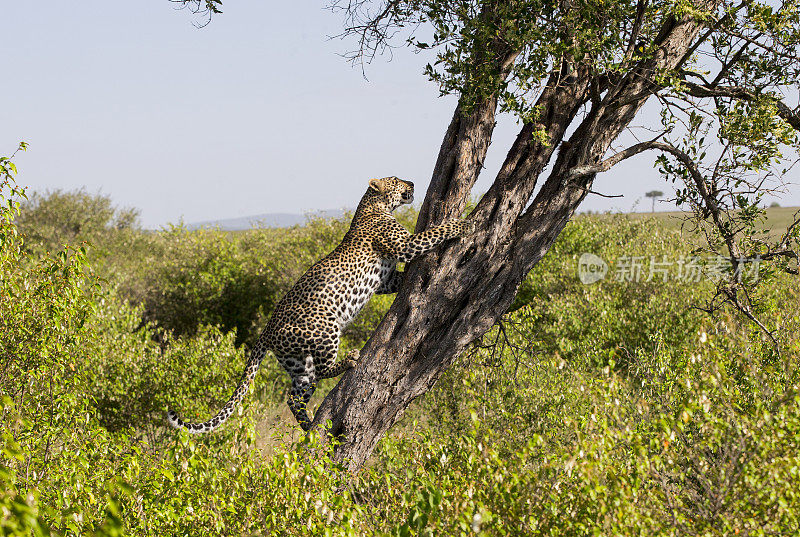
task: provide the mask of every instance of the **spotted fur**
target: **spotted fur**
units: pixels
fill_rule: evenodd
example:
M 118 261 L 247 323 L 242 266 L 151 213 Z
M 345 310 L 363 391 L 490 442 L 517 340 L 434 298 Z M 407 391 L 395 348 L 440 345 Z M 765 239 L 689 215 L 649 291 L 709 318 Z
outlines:
M 358 351 L 351 351 L 343 361 L 335 362 L 341 333 L 374 294 L 396 293 L 403 281 L 403 273 L 396 269 L 397 262 L 406 262 L 430 250 L 444 241 L 471 232 L 474 224 L 465 220 L 454 220 L 412 236 L 391 214 L 399 205 L 413 202 L 413 183 L 393 177 L 372 180 L 355 213 L 349 230 L 339 245 L 327 256 L 312 266 L 289 291 L 277 305 L 251 353 L 241 380 L 227 404 L 211 420 L 201 423 L 186 423 L 173 411 L 168 412 L 170 425 L 195 433 L 210 432 L 225 422 L 245 395 L 267 351 L 272 351 L 292 379 L 288 405 L 303 430 L 309 429 L 311 421 L 306 411 L 307 404 L 315 390 L 317 380 L 335 377 L 356 365 Z

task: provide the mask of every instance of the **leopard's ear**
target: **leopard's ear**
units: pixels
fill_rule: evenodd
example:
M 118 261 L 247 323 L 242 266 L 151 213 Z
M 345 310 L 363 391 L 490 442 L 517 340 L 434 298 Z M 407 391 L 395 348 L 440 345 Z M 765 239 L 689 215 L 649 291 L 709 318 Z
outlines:
M 383 180 L 381 179 L 374 178 L 369 181 L 369 185 L 371 189 L 372 189 L 379 193 L 383 193 L 385 189 L 385 185 Z

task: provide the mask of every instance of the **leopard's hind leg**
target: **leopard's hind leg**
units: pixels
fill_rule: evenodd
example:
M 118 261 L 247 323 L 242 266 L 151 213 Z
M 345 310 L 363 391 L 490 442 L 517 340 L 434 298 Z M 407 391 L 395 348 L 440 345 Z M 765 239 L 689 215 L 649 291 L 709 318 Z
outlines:
M 298 423 L 304 431 L 310 429 L 311 421 L 307 412 L 307 406 L 316 388 L 316 380 L 317 380 L 313 358 L 310 356 L 306 356 L 302 364 L 291 368 L 287 368 L 292 378 L 292 384 L 287 402 Z

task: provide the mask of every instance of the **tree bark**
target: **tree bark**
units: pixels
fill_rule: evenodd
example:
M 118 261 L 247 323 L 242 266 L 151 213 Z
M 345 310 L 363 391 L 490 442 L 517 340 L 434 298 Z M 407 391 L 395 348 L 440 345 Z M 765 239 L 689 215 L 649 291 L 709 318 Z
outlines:
M 697 33 L 698 23 L 688 20 L 667 20 L 659 37 L 659 53 L 604 90 L 602 100 L 597 93 L 597 79 L 587 67 L 565 64 L 550 77 L 537 102 L 541 113 L 536 124 L 524 124 L 494 182 L 470 216 L 476 220 L 476 234 L 448 244 L 407 266 L 405 283 L 384 319 L 361 351 L 361 362 L 342 377 L 316 412 L 313 427 L 331 421 L 331 434 L 342 439 L 335 455 L 353 472 L 362 466 L 379 440 L 415 398 L 429 390 L 447 367 L 470 344 L 490 329 L 511 305 L 520 282 L 547 251 L 590 189 L 594 174 L 572 178 L 570 171 L 575 167 L 597 163 L 655 90 L 649 74 L 660 68 L 674 67 L 681 59 Z M 420 215 L 418 230 L 461 214 L 480 171 L 491 137 L 497 100 L 489 98 L 465 117 L 458 106 L 446 133 Z M 559 152 L 552 171 L 531 203 L 539 178 L 580 109 L 591 101 L 591 109 Z M 544 132 L 544 140 L 533 133 Z

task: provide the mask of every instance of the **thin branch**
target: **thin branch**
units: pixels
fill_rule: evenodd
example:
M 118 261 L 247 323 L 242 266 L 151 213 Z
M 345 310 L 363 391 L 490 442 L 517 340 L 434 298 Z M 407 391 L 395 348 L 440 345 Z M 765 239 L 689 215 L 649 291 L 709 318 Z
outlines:
M 627 65 L 633 56 L 641 29 L 641 27 L 648 2 L 648 0 L 638 0 L 637 7 L 636 17 L 632 28 L 630 37 L 623 61 L 623 65 Z
M 711 26 L 707 30 L 684 54 L 680 60 L 676 65 L 676 68 L 680 68 L 694 53 L 699 47 L 703 43 L 717 31 L 718 31 L 720 27 L 731 19 L 731 14 L 735 15 L 740 10 L 752 2 L 749 0 L 743 0 L 740 4 L 720 18 Z
M 715 78 L 710 84 L 710 87 L 717 87 L 724 77 L 734 65 L 738 64 L 743 54 L 752 43 L 745 42 L 731 58 L 722 65 L 719 72 Z
M 592 194 L 600 196 L 606 198 L 620 198 L 625 196 L 621 194 L 617 195 L 611 195 L 600 193 L 576 184 L 571 185 L 582 190 L 588 194 Z
M 663 134 L 652 140 L 636 144 L 596 164 L 579 166 L 572 168 L 566 176 L 568 182 L 582 177 L 607 171 L 620 162 L 648 150 L 655 149 L 653 145 Z M 613 198 L 619 196 L 609 196 Z
M 171 2 L 179 5 L 178 9 L 188 9 L 192 14 L 205 16 L 205 21 L 198 23 L 192 23 L 197 28 L 203 28 L 210 23 L 213 15 L 222 13 L 220 7 L 222 3 L 221 0 L 168 0 Z
M 710 86 L 698 84 L 684 80 L 683 83 L 688 90 L 688 94 L 695 97 L 726 97 L 751 102 L 756 101 L 760 95 L 752 90 L 737 86 Z M 770 95 L 774 100 L 777 110 L 777 114 L 796 130 L 800 131 L 800 111 L 793 110 L 781 100 Z
M 391 47 L 389 42 L 394 34 L 390 29 L 394 23 L 393 18 L 397 18 L 395 11 L 404 2 L 400 0 L 388 0 L 383 8 L 376 14 L 363 13 L 366 2 L 350 0 L 345 7 L 341 1 L 335 1 L 329 4 L 327 8 L 333 11 L 344 11 L 346 15 L 346 27 L 343 32 L 332 37 L 342 38 L 354 35 L 358 35 L 358 50 L 347 54 L 346 57 L 352 62 L 359 62 L 364 70 L 364 65 L 370 63 L 378 53 L 382 52 Z M 411 26 L 418 25 L 409 20 Z
M 735 264 L 737 259 L 741 258 L 740 252 L 738 247 L 734 241 L 731 232 L 727 230 L 722 220 L 722 211 L 719 206 L 718 201 L 709 191 L 703 176 L 696 164 L 689 155 L 670 144 L 659 142 L 651 142 L 652 149 L 657 149 L 672 154 L 687 170 L 704 202 L 705 206 L 713 220 L 715 225 L 724 239 L 733 263 Z

